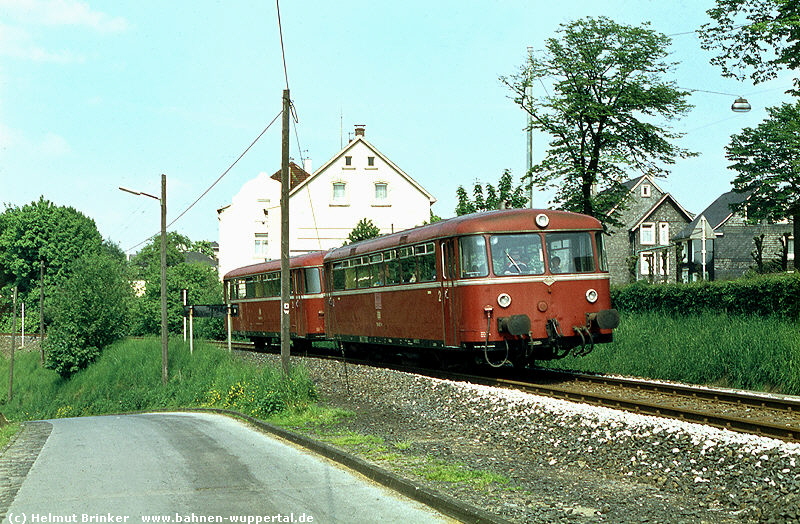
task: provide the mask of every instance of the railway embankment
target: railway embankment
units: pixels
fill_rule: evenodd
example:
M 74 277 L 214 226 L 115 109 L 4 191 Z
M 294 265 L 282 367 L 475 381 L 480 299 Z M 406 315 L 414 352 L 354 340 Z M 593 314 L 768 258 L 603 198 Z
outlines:
M 325 404 L 354 413 L 335 426 L 307 426 L 299 429 L 357 454 L 380 465 L 514 522 L 784 522 L 800 520 L 800 445 L 688 423 L 536 396 L 512 390 L 441 380 L 395 371 L 310 359 L 305 364 Z M 490 482 L 456 481 L 434 473 L 436 464 L 457 465 L 465 471 L 481 471 Z M 273 359 L 272 355 L 251 355 L 246 358 Z

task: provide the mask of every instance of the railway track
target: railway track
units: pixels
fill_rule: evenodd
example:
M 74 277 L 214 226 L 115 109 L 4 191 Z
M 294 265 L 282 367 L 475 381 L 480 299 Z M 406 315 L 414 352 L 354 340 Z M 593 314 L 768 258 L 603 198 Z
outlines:
M 548 370 L 528 371 L 524 377 L 511 370 L 504 370 L 497 376 L 483 376 L 400 365 L 378 364 L 374 362 L 347 358 L 346 362 L 350 363 L 384 367 L 438 378 L 520 390 L 540 395 L 628 411 L 636 413 L 682 420 L 740 432 L 775 438 L 792 442 L 800 442 L 800 398 L 779 395 L 651 381 L 640 379 Z M 250 351 L 253 346 L 249 343 L 234 343 L 232 349 Z M 327 354 L 309 356 L 341 360 L 342 356 Z

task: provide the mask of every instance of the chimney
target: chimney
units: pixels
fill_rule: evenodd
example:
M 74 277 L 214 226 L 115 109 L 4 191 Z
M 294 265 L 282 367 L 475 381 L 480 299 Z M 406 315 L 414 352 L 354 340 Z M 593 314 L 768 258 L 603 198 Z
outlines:
M 306 158 L 303 162 L 303 170 L 310 174 L 312 173 L 312 161 L 310 158 Z
M 361 124 L 357 124 L 356 126 L 355 124 L 355 135 L 356 137 L 361 136 L 365 136 L 365 125 Z

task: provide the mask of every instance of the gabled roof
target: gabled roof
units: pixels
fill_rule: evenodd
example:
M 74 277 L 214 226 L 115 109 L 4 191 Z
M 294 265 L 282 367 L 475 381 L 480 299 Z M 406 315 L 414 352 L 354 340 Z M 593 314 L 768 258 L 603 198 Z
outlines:
M 312 176 L 302 168 L 293 162 L 289 162 L 290 182 L 290 190 L 310 177 Z M 282 169 L 274 173 L 270 178 L 281 183 Z
M 291 192 L 292 194 L 298 191 L 304 186 L 308 184 L 322 173 L 331 165 L 360 143 L 367 147 L 378 157 L 409 182 L 414 187 L 428 198 L 431 203 L 437 202 L 435 198 L 417 182 L 378 150 L 362 136 L 357 136 L 352 140 L 346 146 L 311 175 L 292 187 Z
M 739 193 L 734 191 L 730 191 L 721 195 L 701 213 L 674 238 L 677 239 L 684 239 L 691 238 L 691 234 L 703 216 L 711 228 L 715 231 L 726 223 L 734 214 L 729 205 L 739 203 L 749 198 L 749 193 Z
M 684 215 L 688 221 L 693 218 L 692 215 L 681 206 L 670 193 L 664 193 L 662 197 L 641 216 L 640 219 L 628 230 L 633 231 L 640 227 L 643 222 L 646 222 L 649 217 L 665 202 L 670 201 L 680 213 Z
M 657 190 L 664 195 L 655 205 L 650 208 L 644 216 L 645 217 L 651 214 L 665 199 L 668 196 L 677 209 L 688 218 L 691 219 L 693 215 L 684 208 L 671 194 L 664 191 L 661 187 L 657 185 L 653 176 L 646 174 L 642 176 L 620 183 L 629 190 L 629 194 L 635 194 L 637 188 L 643 183 L 649 183 Z M 607 216 L 611 216 L 622 204 L 625 199 L 621 199 L 620 202 L 607 212 Z M 644 220 L 641 218 L 636 227 Z

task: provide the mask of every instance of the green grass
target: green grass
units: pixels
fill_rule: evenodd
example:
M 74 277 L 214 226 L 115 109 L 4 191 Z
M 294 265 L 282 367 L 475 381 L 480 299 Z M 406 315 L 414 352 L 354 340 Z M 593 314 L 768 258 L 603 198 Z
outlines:
M 545 365 L 552 367 L 638 376 L 650 378 L 800 395 L 800 323 L 783 319 L 707 313 L 687 316 L 671 316 L 654 313 L 623 313 L 620 326 L 615 332 L 615 341 L 611 344 L 598 345 L 588 356 L 575 358 L 571 357 Z
M 453 483 L 466 483 L 477 487 L 484 488 L 491 484 L 508 484 L 510 481 L 507 477 L 497 474 L 480 470 L 475 470 L 467 467 L 462 463 L 458 462 L 454 463 L 447 462 L 437 459 L 433 459 L 429 458 L 421 465 L 416 468 L 416 473 L 425 478 L 430 480 Z
M 18 353 L 15 359 L 13 399 L 8 401 L 5 387 L 0 400 L 0 408 L 7 418 L 14 421 L 91 415 L 146 410 L 206 407 L 230 409 L 261 418 L 280 413 L 300 412 L 317 402 L 314 386 L 302 367 L 291 368 L 289 379 L 284 381 L 280 369 L 272 366 L 256 366 L 240 361 L 225 351 L 210 345 L 196 344 L 194 354 L 190 355 L 186 344 L 176 340 L 170 341 L 169 354 L 170 379 L 166 385 L 161 385 L 161 358 L 160 341 L 156 339 L 122 341 L 106 349 L 96 363 L 66 380 L 54 372 L 40 367 L 38 353 Z M 0 377 L 8 377 L 8 360 L 0 360 Z
M 20 423 L 10 423 L 0 427 L 0 450 L 3 450 L 16 433 L 20 430 Z

